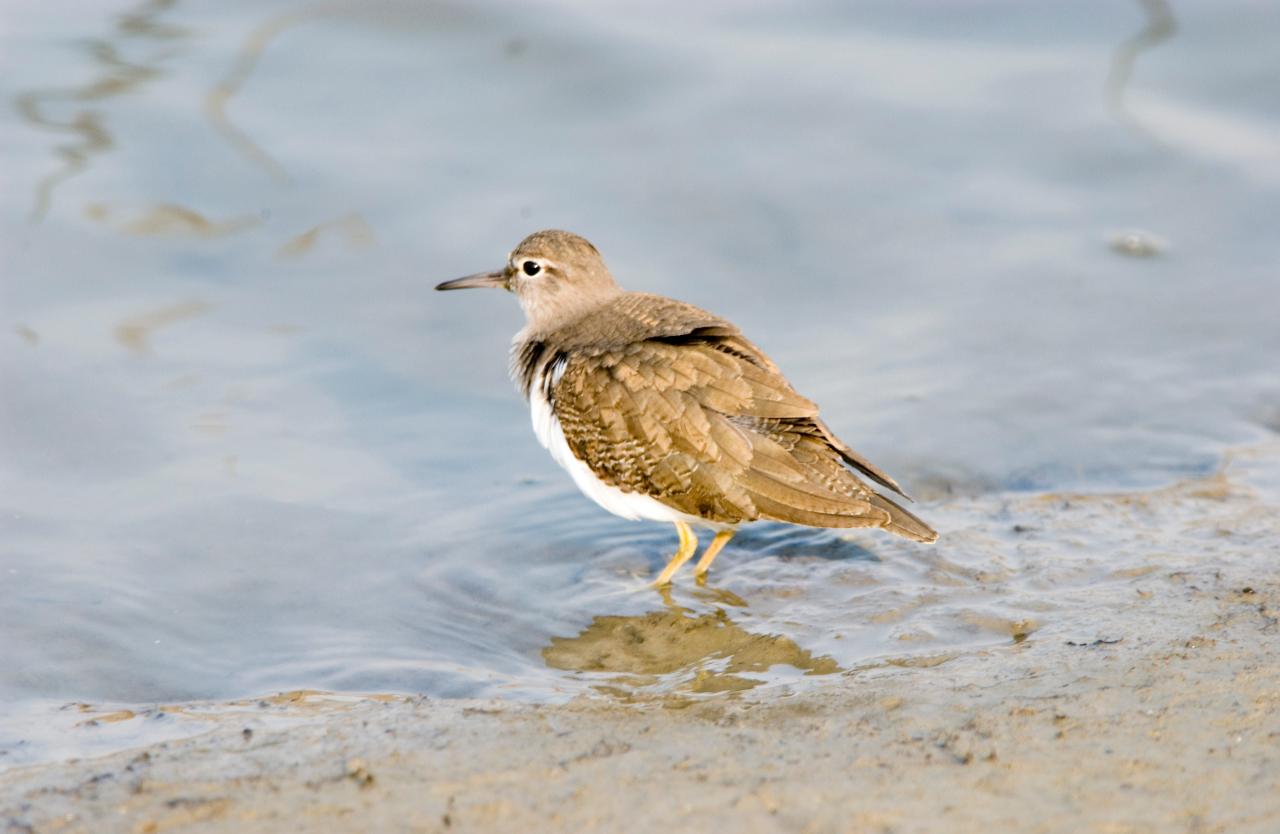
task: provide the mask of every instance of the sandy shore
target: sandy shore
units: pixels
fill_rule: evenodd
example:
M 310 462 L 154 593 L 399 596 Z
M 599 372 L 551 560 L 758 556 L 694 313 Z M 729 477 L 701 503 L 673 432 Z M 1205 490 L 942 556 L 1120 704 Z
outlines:
M 101 758 L 15 769 L 0 777 L 0 820 L 9 832 L 580 831 L 1041 832 L 1280 832 L 1280 605 L 1274 449 L 1254 454 L 1247 473 L 1211 478 L 1144 495 L 1071 497 L 1071 511 L 1111 514 L 1137 536 L 1167 544 L 1167 554 L 1133 580 L 1131 597 L 1109 606 L 1106 630 L 1085 641 L 1031 634 L 998 648 L 900 665 L 871 665 L 824 677 L 824 683 L 785 697 L 740 693 L 644 700 L 604 697 L 555 706 L 380 696 L 355 699 L 300 692 L 208 711 L 209 732 Z M 1063 496 L 1019 498 L 1049 523 L 1067 512 Z

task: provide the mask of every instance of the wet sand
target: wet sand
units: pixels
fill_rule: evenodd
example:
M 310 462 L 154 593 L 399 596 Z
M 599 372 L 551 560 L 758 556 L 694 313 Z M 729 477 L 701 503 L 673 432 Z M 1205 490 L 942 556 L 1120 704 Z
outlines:
M 1128 592 L 1099 605 L 1098 629 L 1069 636 L 1031 629 L 1002 647 L 851 668 L 793 694 L 707 690 L 694 686 L 650 696 L 619 681 L 599 687 L 600 696 L 558 705 L 298 692 L 256 701 L 163 708 L 196 713 L 211 728 L 200 735 L 99 758 L 16 769 L 0 776 L 0 819 L 13 832 L 546 831 L 916 831 L 1265 832 L 1280 830 L 1280 570 L 1277 566 L 1277 449 L 1274 444 L 1234 453 L 1221 473 L 1152 492 L 1108 495 L 1003 495 L 956 500 L 974 513 L 973 536 L 1005 526 L 1009 511 L 1059 539 L 1082 518 L 1115 531 L 1109 546 L 1121 549 L 1141 541 L 1155 556 L 1131 577 Z M 649 639 L 638 624 L 619 630 L 607 622 L 591 631 L 595 647 L 611 633 L 632 647 Z M 725 639 L 748 656 L 763 649 L 729 630 Z M 99 721 L 143 721 L 150 716 L 104 713 Z M 552 663 L 574 649 L 558 643 L 546 659 Z M 809 672 L 829 672 L 813 659 Z

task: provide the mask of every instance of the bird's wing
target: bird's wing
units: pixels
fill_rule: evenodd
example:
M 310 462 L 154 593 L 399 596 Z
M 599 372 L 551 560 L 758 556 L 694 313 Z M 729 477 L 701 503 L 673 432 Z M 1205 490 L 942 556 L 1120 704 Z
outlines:
M 881 485 L 890 489 L 907 499 L 912 500 L 892 477 L 846 444 L 819 418 L 815 407 L 814 414 L 803 421 L 806 432 L 820 436 L 846 463 Z M 758 366 L 771 372 L 789 386 L 779 369 L 767 355 L 735 329 L 725 330 L 721 327 L 697 328 L 686 336 L 680 338 L 713 342 L 717 349 L 735 354 Z
M 845 459 L 817 418 L 818 406 L 793 390 L 769 359 L 728 324 L 712 320 L 710 324 L 619 344 L 577 349 L 565 355 L 562 374 L 548 393 L 569 447 L 602 480 L 625 491 L 650 494 L 667 505 L 694 516 L 727 523 L 767 518 L 820 527 L 890 526 L 894 512 L 843 464 Z

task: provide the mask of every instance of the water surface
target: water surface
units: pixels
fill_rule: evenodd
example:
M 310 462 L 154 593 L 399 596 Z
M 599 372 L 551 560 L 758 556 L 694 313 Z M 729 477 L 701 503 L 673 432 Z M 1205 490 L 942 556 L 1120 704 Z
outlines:
M 1118 553 L 966 534 L 1006 493 L 1147 489 L 1213 472 L 1225 447 L 1257 441 L 1280 426 L 1280 292 L 1274 219 L 1280 215 L 1280 13 L 1263 3 L 1131 4 L 942 3 L 615 5 L 577 3 L 153 3 L 5 4 L 0 30 L 2 283 L 0 293 L 0 693 L 9 715 L 0 743 L 11 762 L 52 754 L 33 728 L 67 702 L 154 704 L 304 689 L 560 700 L 585 692 L 791 688 L 863 665 L 998 645 L 1089 618 L 1088 590 L 1151 558 L 1137 548 Z M 612 518 L 581 497 L 536 442 L 505 373 L 505 349 L 521 315 L 500 293 L 432 294 L 435 282 L 496 265 L 526 232 L 568 227 L 593 239 L 624 286 L 677 296 L 737 320 L 853 445 L 900 478 L 944 536 L 934 550 L 882 537 L 759 525 L 730 545 L 705 590 L 684 577 L 668 604 L 643 587 L 675 544 L 671 530 Z M 952 497 L 989 496 L 979 520 Z M 646 638 L 666 649 L 627 653 Z

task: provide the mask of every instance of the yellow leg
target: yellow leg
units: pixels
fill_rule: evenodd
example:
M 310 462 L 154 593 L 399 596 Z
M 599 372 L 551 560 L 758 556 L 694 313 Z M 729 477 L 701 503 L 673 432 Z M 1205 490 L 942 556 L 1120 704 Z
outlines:
M 713 540 L 709 545 L 696 565 L 695 570 L 696 579 L 700 584 L 705 582 L 705 576 L 709 569 L 711 564 L 721 550 L 735 534 L 735 530 L 722 530 L 716 534 Z
M 654 586 L 663 586 L 669 583 L 672 577 L 684 563 L 688 561 L 695 553 L 698 545 L 696 536 L 687 523 L 678 520 L 675 524 L 679 538 L 679 546 L 677 552 L 672 558 L 654 582 Z

